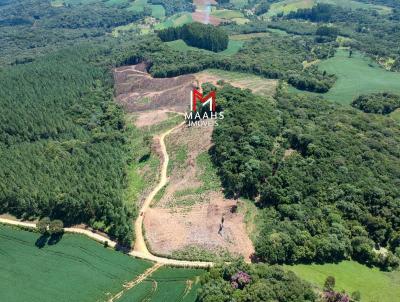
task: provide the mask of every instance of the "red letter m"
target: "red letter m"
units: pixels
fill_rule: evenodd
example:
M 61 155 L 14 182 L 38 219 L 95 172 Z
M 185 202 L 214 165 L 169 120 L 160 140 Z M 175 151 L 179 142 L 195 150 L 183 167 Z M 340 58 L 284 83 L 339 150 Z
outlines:
M 197 100 L 201 100 L 200 101 L 203 105 L 209 104 L 210 111 L 215 112 L 216 108 L 216 93 L 215 91 L 211 91 L 207 96 L 203 97 L 203 94 L 198 91 L 199 90 L 194 89 L 191 93 L 191 111 L 196 111 L 197 107 Z

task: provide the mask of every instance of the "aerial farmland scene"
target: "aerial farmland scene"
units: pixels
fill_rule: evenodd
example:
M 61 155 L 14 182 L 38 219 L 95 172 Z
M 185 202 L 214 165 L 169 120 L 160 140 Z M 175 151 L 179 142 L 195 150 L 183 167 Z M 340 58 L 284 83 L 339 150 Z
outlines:
M 0 302 L 400 302 L 400 0 L 0 0 Z

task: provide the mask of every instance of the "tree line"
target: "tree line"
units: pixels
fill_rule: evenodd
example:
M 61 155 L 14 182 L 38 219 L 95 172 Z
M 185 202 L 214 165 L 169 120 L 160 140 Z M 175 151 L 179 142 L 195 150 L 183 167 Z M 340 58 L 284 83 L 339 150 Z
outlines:
M 158 37 L 164 42 L 168 41 L 172 41 L 180 39 L 184 40 L 188 45 L 212 51 L 217 52 L 225 50 L 228 46 L 229 38 L 227 34 L 224 30 L 219 28 L 212 25 L 195 22 L 178 27 L 172 27 L 162 30 L 158 32 Z

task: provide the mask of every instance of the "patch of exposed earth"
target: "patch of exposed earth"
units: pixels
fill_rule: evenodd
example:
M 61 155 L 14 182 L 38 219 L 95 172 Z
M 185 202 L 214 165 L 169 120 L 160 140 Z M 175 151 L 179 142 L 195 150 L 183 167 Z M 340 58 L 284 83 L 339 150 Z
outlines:
M 115 68 L 114 72 L 116 96 L 116 101 L 124 107 L 127 112 L 133 112 L 139 115 L 137 119 L 138 126 L 154 123 L 167 117 L 163 112 L 172 111 L 185 112 L 189 109 L 190 92 L 196 87 L 201 87 L 202 83 L 210 82 L 217 86 L 218 80 L 223 80 L 238 88 L 249 88 L 253 93 L 263 95 L 273 95 L 276 89 L 278 81 L 263 78 L 251 75 L 221 71 L 204 71 L 197 73 L 167 78 L 153 78 L 146 70 L 145 64 L 140 64 L 136 65 Z
M 170 172 L 169 183 L 160 201 L 155 200 L 153 207 L 146 212 L 144 219 L 144 226 L 147 241 L 152 252 L 163 255 L 170 255 L 174 252 L 183 250 L 194 246 L 214 252 L 225 250 L 234 255 L 243 255 L 248 261 L 254 252 L 254 247 L 246 231 L 243 214 L 235 211 L 237 204 L 235 200 L 226 199 L 219 188 L 205 188 L 201 176 L 203 172 L 197 161 L 198 156 L 205 153 L 212 145 L 211 141 L 212 127 L 185 127 L 170 135 L 167 140 L 167 146 L 173 166 Z M 184 145 L 187 153 L 182 163 L 177 163 L 177 154 Z

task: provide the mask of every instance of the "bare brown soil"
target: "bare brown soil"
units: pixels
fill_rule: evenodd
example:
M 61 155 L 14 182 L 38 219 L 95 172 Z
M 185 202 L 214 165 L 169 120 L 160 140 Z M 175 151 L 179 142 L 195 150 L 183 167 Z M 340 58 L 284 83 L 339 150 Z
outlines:
M 207 24 L 211 24 L 216 26 L 220 24 L 223 20 L 214 16 L 213 16 L 208 13 L 204 11 L 199 10 L 192 13 L 192 17 L 194 21 Z
M 170 255 L 174 252 L 193 246 L 212 251 L 228 250 L 232 255 L 243 255 L 248 261 L 254 252 L 254 248 L 247 233 L 243 213 L 233 213 L 232 209 L 236 206 L 236 201 L 224 198 L 222 191 L 206 191 L 199 193 L 189 193 L 192 189 L 201 188 L 202 182 L 198 176 L 201 172 L 196 162 L 197 155 L 206 151 L 211 147 L 211 136 L 213 128 L 198 127 L 182 127 L 167 138 L 167 148 L 172 162 L 176 162 L 175 155 L 181 146 L 187 146 L 187 157 L 183 164 L 174 163 L 170 176 L 168 185 L 161 200 L 155 203 L 152 208 L 148 209 L 145 215 L 144 222 L 145 234 L 151 251 L 157 254 Z M 189 191 L 187 195 L 179 196 L 179 192 Z M 223 216 L 224 217 L 223 229 L 219 232 Z
M 129 112 L 134 112 L 150 110 L 158 110 L 165 109 L 182 112 L 187 111 L 190 92 L 195 86 L 195 77 L 192 75 L 184 75 L 176 77 L 166 78 L 154 78 L 146 72 L 144 64 L 135 65 L 122 67 L 114 69 L 114 75 L 116 86 L 116 101 L 120 104 Z
M 140 128 L 155 125 L 160 123 L 168 119 L 168 110 L 150 110 L 152 111 L 147 111 L 139 112 L 136 117 L 135 122 L 136 127 Z

